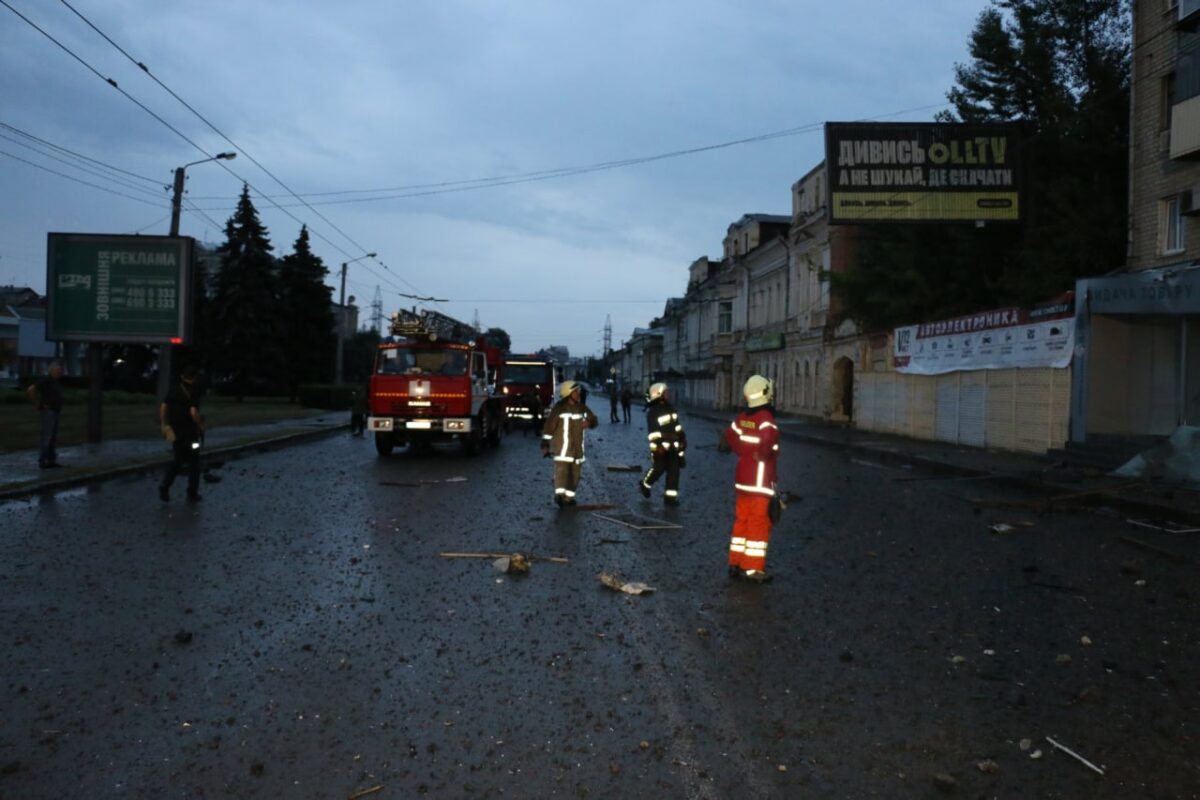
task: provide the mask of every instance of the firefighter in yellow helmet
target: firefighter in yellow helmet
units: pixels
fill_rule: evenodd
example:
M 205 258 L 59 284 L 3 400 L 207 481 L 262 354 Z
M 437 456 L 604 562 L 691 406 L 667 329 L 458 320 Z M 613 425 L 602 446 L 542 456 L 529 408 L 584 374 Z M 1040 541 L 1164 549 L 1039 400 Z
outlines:
M 543 457 L 554 457 L 554 471 L 555 503 L 559 506 L 576 504 L 576 491 L 581 475 L 582 465 L 585 459 L 584 430 L 598 426 L 598 417 L 581 401 L 582 387 L 577 381 L 567 380 L 560 387 L 560 399 L 548 413 L 543 427 L 542 450 Z
M 683 466 L 687 444 L 686 435 L 676 410 L 668 401 L 668 386 L 662 382 L 651 385 L 648 391 L 646 415 L 649 445 L 652 462 L 650 469 L 640 481 L 639 488 L 643 496 L 650 498 L 652 484 L 665 472 L 667 481 L 663 501 L 668 505 L 679 505 L 679 487 L 680 471 Z
M 772 408 L 774 387 L 770 379 L 754 374 L 746 382 L 743 390 L 746 406 L 726 430 L 722 444 L 722 450 L 732 450 L 738 457 L 735 473 L 735 519 L 731 535 L 728 564 L 730 578 L 766 583 L 771 579 L 765 568 L 772 523 L 769 514 L 769 505 L 776 492 L 776 466 L 779 450 L 779 429 L 775 423 Z

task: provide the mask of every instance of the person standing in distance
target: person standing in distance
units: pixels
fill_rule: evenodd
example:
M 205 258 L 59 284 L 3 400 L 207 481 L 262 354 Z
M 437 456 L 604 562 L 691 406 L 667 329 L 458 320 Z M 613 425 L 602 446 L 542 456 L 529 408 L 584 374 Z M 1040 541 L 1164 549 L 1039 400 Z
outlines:
M 179 381 L 173 385 L 160 405 L 160 422 L 164 436 L 172 444 L 173 458 L 159 487 L 159 496 L 163 502 L 169 501 L 169 491 L 177 475 L 183 470 L 187 473 L 187 501 L 194 502 L 201 500 L 198 490 L 200 477 L 200 448 L 204 430 L 204 421 L 200 411 L 200 391 L 197 385 L 198 371 L 194 366 L 188 365 L 182 370 Z
M 648 401 L 646 414 L 649 446 L 652 463 L 650 468 L 638 485 L 643 496 L 649 498 L 651 494 L 651 488 L 661 474 L 666 473 L 666 485 L 663 502 L 668 505 L 679 505 L 679 488 L 680 471 L 683 467 L 687 444 L 686 435 L 676 410 L 669 402 L 667 384 L 656 383 L 650 386 L 647 396 Z
M 729 548 L 729 577 L 764 584 L 772 579 L 765 569 L 772 523 L 769 514 L 769 505 L 776 492 L 776 464 L 779 452 L 779 431 L 773 416 L 773 382 L 757 374 L 748 378 L 743 390 L 746 405 L 725 432 L 720 447 L 725 452 L 732 450 L 738 457 L 735 473 L 735 516 Z
M 586 429 L 598 427 L 598 417 L 583 403 L 581 386 L 577 382 L 569 380 L 563 382 L 560 388 L 560 400 L 551 409 L 544 424 L 541 448 L 543 457 L 554 457 L 554 471 L 555 503 L 559 506 L 576 504 L 576 491 L 581 475 L 581 467 L 585 460 L 584 433 Z
M 622 410 L 624 423 L 631 423 L 631 414 L 632 392 L 626 384 L 622 389 L 620 395 L 620 399 Z
M 26 392 L 37 409 L 40 420 L 40 429 L 38 465 L 41 469 L 62 467 L 57 460 L 56 444 L 60 417 L 63 405 L 63 391 L 60 381 L 63 371 L 62 362 L 52 361 L 48 368 L 47 375 L 29 386 Z

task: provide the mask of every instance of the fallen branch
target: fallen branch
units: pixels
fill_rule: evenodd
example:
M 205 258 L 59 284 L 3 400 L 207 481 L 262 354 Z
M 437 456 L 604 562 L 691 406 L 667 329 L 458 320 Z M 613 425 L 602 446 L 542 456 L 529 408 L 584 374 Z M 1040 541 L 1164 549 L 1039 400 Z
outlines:
M 493 552 L 481 553 L 447 552 L 443 552 L 438 555 L 444 558 L 470 558 L 489 559 L 506 558 L 511 557 L 514 553 L 497 553 Z M 563 557 L 553 557 L 533 555 L 527 555 L 526 558 L 532 561 L 546 561 L 554 563 L 569 563 L 567 558 Z
M 1047 735 L 1046 739 L 1050 744 L 1068 754 L 1100 775 L 1105 776 L 1105 771 L 1088 760 L 1048 736 Z
M 355 800 L 380 791 L 384 788 L 382 784 L 360 791 L 348 796 L 348 800 Z

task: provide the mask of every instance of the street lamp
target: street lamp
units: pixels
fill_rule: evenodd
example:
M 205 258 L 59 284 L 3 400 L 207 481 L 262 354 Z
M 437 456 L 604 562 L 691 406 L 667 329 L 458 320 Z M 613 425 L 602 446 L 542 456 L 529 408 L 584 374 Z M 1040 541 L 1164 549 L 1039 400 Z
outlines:
M 189 163 L 175 169 L 174 174 L 171 221 L 169 236 L 175 237 L 179 235 L 179 229 L 182 197 L 184 186 L 186 167 L 217 160 L 230 160 L 236 158 L 236 152 L 224 152 L 208 158 Z M 173 345 L 165 342 L 160 348 L 158 363 L 158 395 L 163 398 L 170 389 L 170 381 L 172 369 L 172 359 Z
M 187 167 L 216 160 L 230 160 L 236 157 L 236 152 L 227 152 L 218 154 L 212 157 L 189 163 L 175 169 L 173 191 L 170 236 L 178 236 L 181 210 L 181 201 L 184 187 L 185 171 Z
M 377 254 L 372 252 L 359 257 L 342 263 L 341 268 L 340 295 L 337 325 L 335 384 L 341 385 L 343 377 L 343 344 L 345 320 L 345 293 L 347 269 L 349 264 L 369 258 L 375 258 Z

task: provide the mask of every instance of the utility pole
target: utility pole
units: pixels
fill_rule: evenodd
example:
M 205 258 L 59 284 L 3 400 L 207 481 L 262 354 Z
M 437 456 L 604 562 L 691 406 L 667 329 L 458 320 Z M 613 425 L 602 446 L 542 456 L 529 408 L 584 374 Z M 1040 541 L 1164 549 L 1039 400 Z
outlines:
M 371 305 L 371 324 L 374 331 L 382 337 L 384 318 L 382 307 L 382 295 L 379 285 L 376 285 L 375 291 Z
M 603 351 L 603 357 L 607 360 L 612 350 L 612 331 L 611 314 L 606 315 L 606 320 L 604 328 Z
M 335 384 L 341 384 L 343 376 L 343 365 L 344 333 L 346 317 L 346 298 L 345 293 L 347 269 L 349 264 L 369 258 L 375 258 L 377 253 L 371 252 L 341 264 L 340 296 L 336 327 L 337 331 L 335 375 Z

